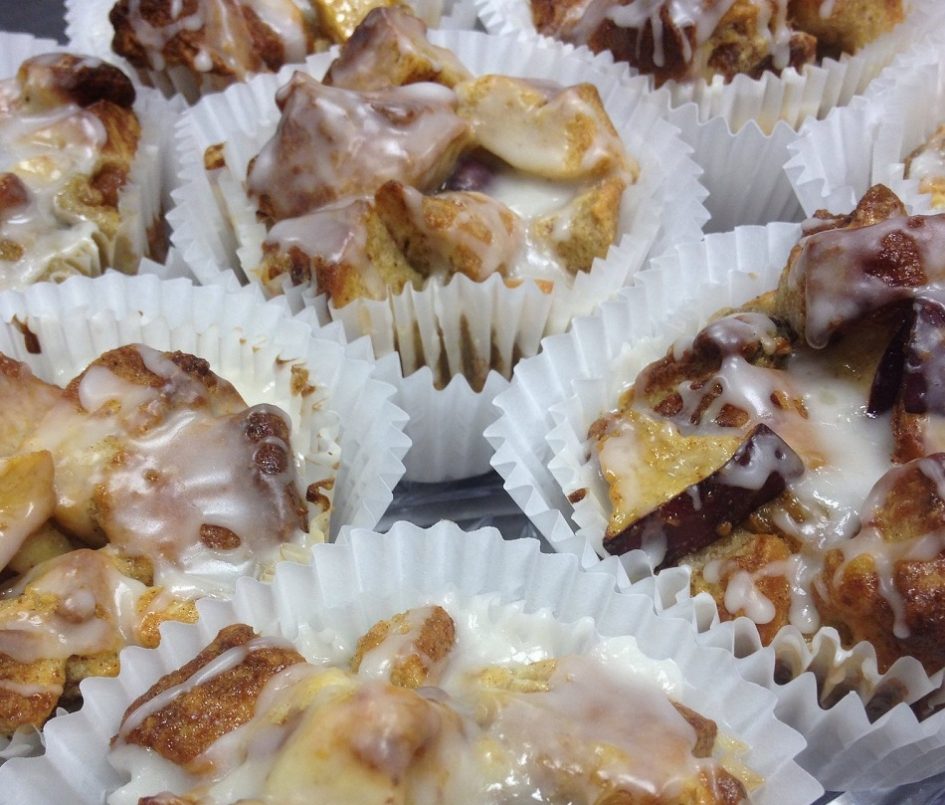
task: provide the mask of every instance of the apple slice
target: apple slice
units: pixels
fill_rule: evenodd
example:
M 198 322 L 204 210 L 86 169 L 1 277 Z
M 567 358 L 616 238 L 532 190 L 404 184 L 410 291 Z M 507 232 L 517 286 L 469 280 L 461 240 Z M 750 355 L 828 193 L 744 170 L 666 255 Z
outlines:
M 609 553 L 617 555 L 665 540 L 665 553 L 657 569 L 674 564 L 683 556 L 705 547 L 728 534 L 732 528 L 760 506 L 781 494 L 789 483 L 804 473 L 803 462 L 788 444 L 765 424 L 759 424 L 753 429 L 728 461 L 706 478 L 692 485 L 641 517 L 621 532 L 605 538 L 604 547 Z

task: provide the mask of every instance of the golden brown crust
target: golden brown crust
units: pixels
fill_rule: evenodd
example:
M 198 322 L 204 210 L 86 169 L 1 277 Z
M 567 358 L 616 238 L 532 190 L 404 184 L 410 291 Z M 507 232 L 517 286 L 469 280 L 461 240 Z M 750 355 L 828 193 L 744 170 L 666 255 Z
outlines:
M 821 579 L 823 595 L 818 594 L 818 607 L 826 622 L 836 626 L 852 640 L 868 640 L 876 648 L 879 670 L 883 672 L 904 653 L 916 656 L 931 673 L 945 665 L 945 552 L 926 560 L 894 559 L 891 583 L 896 587 L 892 595 L 900 601 L 906 637 L 897 636 L 897 616 L 889 602 L 889 593 L 881 589 L 877 557 L 867 550 L 846 559 L 840 550 L 828 552 Z M 883 543 L 908 545 L 928 534 L 940 533 L 945 527 L 945 501 L 935 480 L 938 471 L 929 467 L 929 461 L 941 466 L 944 459 L 940 456 L 921 459 L 889 472 L 882 498 L 865 521 L 865 526 L 877 528 Z
M 171 0 L 140 0 L 133 10 L 129 0 L 119 0 L 108 14 L 114 31 L 111 49 L 140 69 L 154 68 L 148 48 L 138 37 L 133 16 L 136 12 L 144 23 L 156 29 L 173 30 L 159 53 L 165 66 L 183 65 L 197 72 L 230 78 L 261 70 L 278 71 L 286 62 L 285 48 L 279 34 L 263 21 L 250 6 L 238 0 L 224 0 L 220 13 L 238 16 L 232 28 L 221 24 L 221 31 L 237 38 L 247 37 L 246 42 L 210 41 L 206 24 L 199 27 L 174 25 L 178 19 L 196 16 L 200 0 L 183 0 L 178 8 Z M 313 32 L 306 27 L 300 12 L 298 18 L 291 23 L 303 29 L 309 52 L 314 44 Z M 210 60 L 209 69 L 197 69 L 201 56 Z
M 825 210 L 815 212 L 816 225 L 809 225 L 806 234 L 810 235 L 832 230 L 848 229 L 852 230 L 870 226 L 894 217 L 906 216 L 907 211 L 902 201 L 886 186 L 878 184 L 869 188 L 849 215 L 835 215 Z M 805 241 L 803 237 L 792 249 L 775 294 L 774 303 L 776 314 L 787 322 L 797 334 L 804 333 L 806 324 L 806 299 L 807 277 L 797 277 L 796 266 L 804 250 Z M 883 255 L 883 261 L 875 266 L 874 271 L 893 276 L 901 271 L 907 274 L 915 269 L 913 251 L 908 245 L 891 242 L 889 251 Z
M 162 353 L 162 357 L 172 362 L 186 374 L 203 386 L 206 391 L 206 397 L 187 401 L 187 406 L 199 408 L 206 406 L 216 415 L 239 413 L 246 408 L 246 404 L 233 385 L 215 374 L 206 360 L 180 351 Z M 131 384 L 159 389 L 168 384 L 168 379 L 149 369 L 141 352 L 136 345 L 127 345 L 102 354 L 66 386 L 64 396 L 79 405 L 79 387 L 86 374 L 94 367 L 102 367 Z
M 733 575 L 740 572 L 754 573 L 773 563 L 784 562 L 793 554 L 792 548 L 780 535 L 766 534 L 755 534 L 743 529 L 737 529 L 730 538 L 719 541 L 697 553 L 688 555 L 680 561 L 692 568 L 691 588 L 693 593 L 707 592 L 715 599 L 721 620 L 728 621 L 747 613 L 742 609 L 730 610 L 725 606 L 726 590 Z M 753 582 L 754 588 L 772 604 L 775 615 L 766 623 L 756 625 L 763 644 L 768 645 L 780 629 L 790 622 L 791 592 L 790 585 L 784 573 L 756 577 Z M 712 561 L 722 561 L 722 568 L 718 580 L 708 581 L 704 573 L 706 564 Z
M 450 51 L 435 46 L 427 41 L 425 24 L 400 7 L 375 7 L 364 18 L 344 44 L 338 57 L 330 66 L 323 80 L 325 84 L 352 90 L 369 91 L 421 82 L 432 82 L 451 87 L 470 77 L 469 73 Z
M 184 691 L 123 735 L 125 742 L 151 748 L 167 759 L 184 766 L 196 758 L 221 736 L 247 722 L 253 715 L 257 697 L 267 682 L 278 673 L 293 664 L 305 661 L 295 649 L 271 646 L 248 651 L 239 663 Z M 236 624 L 222 629 L 213 641 L 192 660 L 179 669 L 164 676 L 127 708 L 122 720 L 122 726 L 137 709 L 165 691 L 183 683 L 211 661 L 229 650 L 244 646 L 256 637 L 252 628 L 244 624 Z
M 32 725 L 38 728 L 52 715 L 62 693 L 66 680 L 65 662 L 60 660 L 42 660 L 31 663 L 21 663 L 0 652 L 0 734 L 10 736 L 19 726 Z
M 480 193 L 452 192 L 426 196 L 394 180 L 382 186 L 375 195 L 375 210 L 398 248 L 412 267 L 425 276 L 438 272 L 461 273 L 479 282 L 495 271 L 504 275 L 513 268 L 522 242 L 523 235 L 518 217 L 504 205 Z
M 826 17 L 822 0 L 789 0 L 785 29 L 779 29 L 784 20 L 774 1 L 734 0 L 716 21 L 716 0 L 704 0 L 703 8 L 695 11 L 713 20 L 715 27 L 701 38 L 698 22 L 682 16 L 675 20 L 670 2 L 658 6 L 656 20 L 646 17 L 638 23 L 620 25 L 604 14 L 597 23 L 582 0 L 531 0 L 532 16 L 538 32 L 588 46 L 596 52 L 609 50 L 617 60 L 626 61 L 644 73 L 653 75 L 658 86 L 669 80 L 683 81 L 701 78 L 710 81 L 717 75 L 727 82 L 740 73 L 758 79 L 765 71 L 779 72 L 788 66 L 799 70 L 819 58 L 838 57 L 843 53 L 854 53 L 904 19 L 903 0 L 837 0 Z M 776 53 L 771 43 L 786 38 L 786 53 Z M 611 7 L 618 10 L 632 0 L 614 0 Z
M 365 655 L 381 646 L 387 640 L 396 640 L 399 636 L 412 635 L 408 650 L 401 650 L 391 664 L 389 680 L 396 687 L 415 688 L 435 683 L 436 665 L 447 657 L 455 642 L 455 625 L 446 610 L 439 606 L 434 606 L 420 624 L 415 623 L 417 609 L 395 614 L 390 619 L 377 622 L 359 641 L 351 663 L 351 670 L 356 673 L 360 667 Z
M 837 57 L 843 53 L 855 53 L 861 48 L 892 28 L 905 18 L 903 0 L 837 0 L 830 4 L 831 13 L 824 15 L 824 3 L 820 0 L 789 0 L 788 13 L 794 25 L 816 38 L 819 57 Z

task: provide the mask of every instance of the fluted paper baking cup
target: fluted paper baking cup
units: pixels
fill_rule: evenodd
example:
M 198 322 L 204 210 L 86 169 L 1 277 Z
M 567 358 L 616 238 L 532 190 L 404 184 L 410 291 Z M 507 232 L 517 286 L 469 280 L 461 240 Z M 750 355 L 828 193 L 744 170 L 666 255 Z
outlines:
M 404 431 L 412 444 L 403 460 L 405 468 L 404 480 L 423 483 L 436 483 L 471 478 L 489 472 L 492 449 L 483 436 L 484 430 L 496 420 L 498 413 L 493 404 L 494 397 L 508 386 L 508 381 L 497 372 L 489 372 L 483 389 L 477 392 L 462 375 L 454 376 L 443 389 L 435 387 L 431 370 L 426 366 L 405 377 L 398 356 L 392 353 L 377 360 L 377 377 L 395 387 L 396 392 L 392 402 L 410 414 Z
M 173 151 L 172 132 L 179 106 L 168 106 L 155 92 L 138 89 L 134 109 L 141 126 L 141 135 L 128 178 L 119 195 L 120 224 L 110 246 L 111 254 L 103 261 L 98 241 L 91 233 L 79 247 L 86 256 L 75 264 L 77 268 L 80 264 L 87 275 L 94 276 L 113 265 L 130 272 L 142 257 L 162 256 L 167 244 L 167 235 L 163 228 L 163 205 L 167 179 L 172 172 L 168 169 Z M 0 80 L 15 76 L 22 62 L 34 56 L 68 49 L 51 40 L 0 31 Z M 80 51 L 76 55 L 88 55 Z
M 773 224 L 766 227 L 742 227 L 663 256 L 617 299 L 603 305 L 598 316 L 575 320 L 571 333 L 546 339 L 539 357 L 522 362 L 509 390 L 496 399 L 503 416 L 485 433 L 496 449 L 493 465 L 506 479 L 506 489 L 556 549 L 578 554 L 585 565 L 603 554 L 602 540 L 610 510 L 606 487 L 591 456 L 587 428 L 604 412 L 612 410 L 621 392 L 644 366 L 661 355 L 678 337 L 692 337 L 716 310 L 737 306 L 775 286 L 788 255 L 800 234 L 799 225 Z M 739 667 L 746 677 L 770 688 L 779 696 L 779 715 L 807 736 L 811 746 L 801 756 L 801 762 L 830 790 L 871 788 L 881 780 L 889 787 L 927 777 L 935 760 L 945 754 L 945 713 L 928 719 L 909 734 L 901 724 L 919 723 L 909 706 L 942 685 L 942 672 L 930 678 L 914 658 L 902 658 L 884 674 L 878 673 L 875 649 L 866 642 L 845 649 L 835 629 L 823 628 L 806 640 L 793 626 L 783 629 L 768 648 L 761 647 L 756 625 L 742 618 L 736 627 L 725 625 L 719 643 L 740 657 Z M 651 577 L 659 559 L 639 549 L 619 557 L 631 581 Z M 698 595 L 692 602 L 693 621 L 699 629 L 708 629 L 719 621 L 715 602 L 707 595 Z M 689 598 L 688 568 L 677 566 L 656 574 L 657 581 L 672 570 L 676 595 L 669 603 L 676 606 Z M 692 266 L 698 266 L 702 282 L 691 281 Z M 931 753 L 928 764 L 919 763 L 920 753 Z
M 118 0 L 65 0 L 65 31 L 70 47 L 80 48 L 86 53 L 121 66 L 140 83 L 156 88 L 166 97 L 182 97 L 189 103 L 195 103 L 205 95 L 223 90 L 233 83 L 232 79 L 201 72 L 181 65 L 161 70 L 145 69 L 139 70 L 113 51 L 111 45 L 115 30 L 109 21 L 109 13 Z M 457 30 L 472 29 L 476 22 L 476 11 L 470 2 L 451 0 L 409 0 L 408 5 L 430 25 Z
M 851 56 L 824 60 L 818 65 L 809 65 L 800 72 L 790 68 L 780 74 L 766 73 L 759 80 L 740 75 L 726 85 L 718 76 L 715 81 L 667 82 L 660 91 L 666 93 L 667 119 L 681 130 L 682 139 L 694 149 L 693 158 L 705 171 L 701 181 L 710 192 L 706 205 L 712 217 L 706 231 L 722 233 L 738 225 L 800 220 L 802 213 L 782 170 L 790 155 L 786 147 L 797 139 L 797 130 L 805 120 L 822 118 L 833 108 L 843 106 L 865 90 L 898 55 L 914 51 L 919 43 L 934 37 L 945 24 L 945 8 L 936 0 L 913 0 L 907 3 L 907 20 Z M 535 32 L 528 0 L 476 0 L 480 18 L 489 32 L 516 30 Z M 595 55 L 585 46 L 575 51 L 594 63 L 613 61 L 608 52 Z M 745 165 L 751 165 L 751 182 L 745 182 Z
M 838 212 L 849 212 L 867 189 L 875 183 L 887 184 L 904 201 L 912 212 L 921 213 L 931 210 L 931 196 L 919 191 L 919 180 L 905 179 L 905 162 L 911 152 L 925 141 L 945 120 L 945 60 L 942 56 L 945 41 L 945 28 L 937 32 L 939 41 L 895 62 L 863 97 L 819 120 L 803 125 L 799 138 L 789 146 L 791 157 L 784 168 L 806 213 L 825 208 Z
M 452 523 L 441 523 L 426 531 L 401 522 L 384 536 L 358 529 L 344 534 L 339 544 L 316 546 L 311 567 L 281 564 L 271 586 L 243 579 L 232 602 L 202 601 L 197 625 L 163 625 L 161 646 L 154 650 L 129 649 L 121 654 L 122 669 L 118 678 L 83 681 L 84 706 L 80 712 L 55 719 L 47 725 L 45 757 L 10 761 L 0 771 L 0 781 L 14 794 L 13 803 L 101 802 L 105 792 L 126 782 L 106 761 L 107 744 L 128 704 L 158 678 L 196 654 L 224 624 L 242 621 L 265 633 L 297 640 L 331 626 L 348 646 L 376 620 L 412 606 L 447 601 L 458 611 L 482 601 L 487 623 L 536 615 L 548 628 L 522 630 L 530 648 L 552 653 L 583 649 L 603 637 L 632 635 L 644 654 L 658 660 L 672 659 L 682 673 L 681 701 L 719 722 L 722 731 L 749 747 L 743 762 L 765 779 L 752 800 L 761 803 L 811 802 L 822 789 L 791 760 L 805 746 L 802 738 L 772 717 L 774 698 L 759 687 L 740 680 L 726 651 L 696 645 L 691 627 L 682 619 L 654 616 L 648 596 L 615 592 L 615 577 L 607 572 L 580 573 L 572 557 L 542 555 L 535 540 L 504 541 L 492 528 L 465 533 Z

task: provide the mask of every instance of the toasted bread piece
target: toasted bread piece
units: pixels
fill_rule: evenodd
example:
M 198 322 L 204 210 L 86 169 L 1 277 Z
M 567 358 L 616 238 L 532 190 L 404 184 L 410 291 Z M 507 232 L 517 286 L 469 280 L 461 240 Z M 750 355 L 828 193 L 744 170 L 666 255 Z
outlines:
M 210 3 L 199 0 L 119 0 L 108 15 L 114 31 L 112 49 L 140 69 L 164 70 L 168 67 L 185 66 L 196 73 L 239 79 L 252 72 L 276 71 L 286 63 L 301 61 L 314 45 L 314 32 L 299 7 L 288 0 L 269 0 L 265 5 L 233 0 Z M 150 36 L 141 36 L 142 30 L 151 32 Z
M 915 149 L 905 160 L 905 178 L 920 180 L 919 188 L 921 192 L 930 194 L 932 198 L 932 205 L 937 208 L 945 207 L 945 125 L 938 128 L 925 143 Z
M 312 4 L 318 17 L 320 34 L 337 43 L 345 43 L 366 21 L 370 15 L 377 10 L 385 10 L 395 5 L 396 0 L 313 0 Z
M 918 219 L 908 217 L 902 201 L 884 185 L 875 185 L 866 192 L 849 216 L 836 216 L 821 210 L 807 226 L 805 234 L 792 249 L 779 283 L 775 298 L 776 315 L 785 321 L 814 347 L 822 347 L 834 333 L 865 315 L 876 311 L 891 302 L 910 297 L 913 290 L 928 280 L 922 260 L 909 229 Z M 820 316 L 810 316 L 808 309 L 811 295 L 816 295 Z M 934 216 L 924 219 L 923 226 L 945 226 Z M 837 306 L 841 295 L 848 299 L 845 305 Z M 836 260 L 837 253 L 844 256 L 842 263 Z
M 266 643 L 257 638 L 251 627 L 240 623 L 223 628 L 213 641 L 192 660 L 179 669 L 164 676 L 128 707 L 123 716 L 119 733 L 125 742 L 151 748 L 163 757 L 184 767 L 199 756 L 218 738 L 250 720 L 254 712 L 257 698 L 268 681 L 285 668 L 305 660 L 291 647 Z M 225 654 L 238 660 L 234 665 L 228 664 L 204 681 L 198 681 L 153 711 L 148 710 L 148 703 L 170 689 L 180 685 Z
M 505 275 L 513 269 L 524 244 L 524 234 L 521 220 L 506 206 L 484 194 L 475 192 L 449 192 L 428 196 L 411 187 L 392 181 L 382 186 L 375 195 L 376 211 L 398 246 L 413 266 L 425 275 L 462 273 L 477 281 L 482 281 L 495 272 Z
M 157 645 L 156 623 L 165 620 L 195 621 L 197 614 L 192 602 L 180 602 L 161 590 L 147 587 L 126 572 L 137 568 L 139 561 L 120 558 L 107 551 L 81 549 L 54 556 L 32 567 L 0 600 L 0 677 L 10 680 L 8 687 L 37 708 L 27 712 L 17 696 L 0 697 L 0 721 L 13 727 L 26 723 L 41 724 L 57 705 L 79 701 L 78 683 L 88 676 L 115 675 L 118 671 L 118 653 L 127 643 Z M 37 691 L 16 687 L 30 683 Z
M 25 453 L 0 460 L 0 570 L 5 569 L 30 536 L 43 527 L 54 511 L 56 498 L 53 482 L 53 458 L 46 450 L 33 453 Z
M 547 244 L 547 248 L 560 257 L 563 265 L 569 272 L 590 271 L 594 260 L 605 256 L 617 237 L 621 200 L 626 184 L 622 178 L 612 177 L 595 183 L 579 194 L 564 208 L 534 221 L 532 229 L 536 239 Z
M 30 449 L 50 449 L 56 460 L 57 523 L 75 537 L 96 546 L 108 541 L 123 547 L 131 555 L 148 557 L 159 571 L 185 562 L 202 560 L 197 545 L 229 552 L 229 560 L 237 563 L 250 559 L 253 551 L 283 541 L 305 525 L 307 511 L 294 480 L 296 475 L 286 415 L 271 406 L 247 407 L 233 386 L 213 373 L 206 361 L 182 352 L 162 353 L 139 344 L 104 353 L 67 386 L 64 397 L 47 415 L 29 442 Z M 220 462 L 211 471 L 207 463 Z
M 551 689 L 551 680 L 558 667 L 557 659 L 548 659 L 530 663 L 520 666 L 490 666 L 485 668 L 476 675 L 476 682 L 481 688 L 521 693 L 546 692 Z
M 122 108 L 131 109 L 136 96 L 134 87 L 130 80 L 119 68 L 95 58 L 67 53 L 51 53 L 33 57 L 24 61 L 18 69 L 17 80 L 20 90 L 20 95 L 26 109 L 30 111 L 44 111 L 72 103 L 84 108 L 103 101 Z
M 669 80 L 685 81 L 700 78 L 710 81 L 718 74 L 727 82 L 740 73 L 756 77 L 766 70 L 778 71 L 789 66 L 797 68 L 813 61 L 816 55 L 816 39 L 809 34 L 786 27 L 783 10 L 779 13 L 774 0 L 764 3 L 751 0 L 736 0 L 725 5 L 721 14 L 715 3 L 682 9 L 669 2 L 633 6 L 630 0 L 532 0 L 533 18 L 539 31 L 577 44 L 585 44 L 596 52 L 609 50 L 617 60 L 628 62 L 642 72 L 653 75 L 657 86 Z
M 399 293 L 407 284 L 419 288 L 424 278 L 407 261 L 371 203 L 364 199 L 330 205 L 310 214 L 278 223 L 272 229 L 263 247 L 263 260 L 257 274 L 272 294 L 280 293 L 286 277 L 292 285 L 314 284 L 319 292 L 327 295 L 335 307 L 340 308 L 359 298 L 385 299 L 392 293 Z
M 835 626 L 852 641 L 869 640 L 876 649 L 880 673 L 905 653 L 919 658 L 930 672 L 940 669 L 945 663 L 945 552 L 933 552 L 923 541 L 945 529 L 945 490 L 941 482 L 945 468 L 945 453 L 921 458 L 890 470 L 877 482 L 864 507 L 862 532 L 846 547 L 828 551 L 819 584 L 814 587 L 818 595 L 818 607 L 827 623 Z M 888 578 L 893 590 L 884 590 L 880 585 L 880 574 Z
M 65 670 L 66 662 L 61 659 L 48 659 L 22 663 L 0 652 L 0 735 L 9 736 L 20 727 L 29 725 L 40 728 L 53 713 L 61 697 L 66 678 Z
M 468 71 L 451 51 L 432 45 L 426 38 L 427 26 L 404 7 L 386 3 L 369 2 L 374 6 L 341 49 L 339 57 L 330 65 L 323 83 L 352 90 L 369 91 L 421 82 L 434 82 L 450 87 L 471 77 Z
M 455 113 L 456 95 L 447 88 L 431 84 L 416 84 L 363 94 L 324 85 L 299 71 L 278 93 L 277 102 L 283 114 L 276 134 L 249 164 L 247 182 L 250 195 L 256 198 L 260 214 L 271 221 L 297 217 L 343 198 L 374 193 L 386 181 L 395 179 L 423 190 L 436 189 L 448 176 L 457 158 L 470 142 L 469 124 Z
M 746 614 L 756 622 L 763 644 L 767 645 L 790 618 L 791 596 L 790 582 L 784 574 L 758 572 L 771 565 L 783 562 L 792 555 L 791 546 L 778 535 L 752 533 L 744 529 L 736 529 L 730 538 L 716 542 L 700 551 L 682 558 L 679 562 L 692 568 L 692 593 L 707 592 L 715 599 L 721 620 L 730 620 Z
M 351 670 L 356 673 L 368 664 L 382 671 L 392 684 L 399 687 L 414 688 L 436 684 L 441 664 L 449 654 L 455 642 L 455 626 L 449 614 L 440 605 L 404 611 L 380 621 L 361 637 L 351 661 Z
M 796 27 L 816 37 L 819 57 L 837 57 L 843 53 L 853 54 L 883 34 L 891 30 L 905 18 L 904 0 L 836 0 L 829 4 L 829 13 L 825 13 L 825 4 L 819 0 L 788 0 L 788 14 Z
M 456 85 L 456 92 L 460 100 L 459 113 L 475 123 L 475 136 L 477 144 L 515 168 L 527 173 L 550 179 L 567 181 L 601 177 L 607 174 L 621 176 L 632 183 L 638 174 L 638 166 L 626 153 L 595 87 L 589 83 L 564 87 L 505 76 L 487 75 Z

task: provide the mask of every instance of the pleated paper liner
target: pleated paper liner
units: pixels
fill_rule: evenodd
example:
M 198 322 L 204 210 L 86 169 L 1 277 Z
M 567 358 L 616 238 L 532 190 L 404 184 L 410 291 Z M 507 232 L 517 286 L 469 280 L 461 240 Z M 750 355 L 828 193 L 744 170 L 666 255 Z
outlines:
M 602 413 L 613 409 L 620 393 L 647 363 L 661 356 L 676 338 L 693 336 L 715 310 L 737 306 L 774 286 L 801 229 L 797 224 L 772 224 L 766 227 L 744 227 L 665 254 L 617 299 L 604 304 L 597 316 L 577 319 L 569 333 L 544 340 L 542 354 L 521 364 L 510 389 L 496 399 L 504 414 L 485 434 L 496 449 L 492 464 L 505 479 L 505 487 L 555 549 L 578 555 L 584 567 L 596 563 L 610 510 L 606 487 L 592 458 L 587 429 Z M 756 626 L 745 620 L 724 644 L 743 658 L 740 667 L 779 696 L 778 714 L 805 734 L 811 744 L 800 760 L 831 790 L 870 788 L 879 780 L 894 786 L 927 776 L 933 763 L 945 753 L 945 712 L 927 719 L 909 737 L 899 725 L 918 722 L 910 707 L 942 684 L 941 672 L 930 678 L 915 659 L 902 659 L 884 674 L 878 674 L 874 648 L 865 642 L 846 650 L 834 629 L 820 629 L 808 643 L 793 627 L 781 631 L 770 648 L 761 649 Z M 653 577 L 656 558 L 638 549 L 619 558 L 631 581 Z M 658 581 L 671 572 L 675 597 L 656 596 L 657 607 L 673 606 L 689 597 L 688 569 L 672 567 L 654 576 Z M 696 625 L 705 629 L 719 619 L 713 600 L 706 595 L 696 598 Z M 842 739 L 846 748 L 838 761 L 837 741 Z M 927 765 L 919 757 L 932 752 Z
M 683 140 L 693 147 L 695 160 L 705 171 L 701 180 L 711 194 L 705 203 L 712 216 L 706 231 L 722 232 L 739 225 L 801 220 L 802 212 L 782 169 L 790 154 L 787 147 L 796 140 L 798 127 L 808 118 L 822 118 L 834 107 L 846 105 L 901 54 L 908 52 L 945 25 L 945 7 L 936 0 L 907 0 L 908 15 L 905 21 L 853 55 L 842 56 L 839 60 L 827 59 L 802 71 L 787 69 L 779 76 L 768 72 L 759 80 L 740 75 L 727 85 L 721 81 L 669 82 L 660 91 L 668 120 L 680 128 Z M 490 33 L 514 30 L 535 32 L 528 0 L 476 0 L 481 20 Z M 590 60 L 613 63 L 609 53 L 594 55 L 585 46 L 576 50 Z M 643 77 L 651 88 L 652 79 Z M 750 179 L 745 173 L 750 165 Z
M 935 43 L 897 61 L 896 68 L 874 83 L 865 96 L 819 120 L 805 124 L 798 139 L 790 147 L 792 156 L 784 168 L 806 213 L 825 208 L 840 212 L 850 212 L 867 188 L 876 183 L 886 184 L 904 200 L 911 211 L 921 213 L 931 211 L 931 195 L 920 192 L 918 180 L 905 178 L 905 162 L 914 149 L 923 144 L 935 130 L 945 122 L 945 27 L 941 27 Z
M 80 47 L 87 53 L 120 66 L 139 83 L 155 88 L 168 98 L 182 98 L 188 103 L 196 103 L 205 95 L 224 90 L 232 83 L 231 79 L 201 72 L 182 65 L 173 66 L 163 70 L 146 69 L 138 70 L 111 49 L 114 30 L 109 19 L 109 13 L 118 0 L 65 0 L 66 36 L 71 47 Z M 438 27 L 461 30 L 472 28 L 477 20 L 475 10 L 469 2 L 451 0 L 415 0 L 407 3 L 432 24 L 435 20 Z
M 425 530 L 401 522 L 384 536 L 359 529 L 345 533 L 338 544 L 316 546 L 312 566 L 280 565 L 271 586 L 243 579 L 232 602 L 202 601 L 200 621 L 195 625 L 169 624 L 162 627 L 162 643 L 157 650 L 130 649 L 122 653 L 122 671 L 117 678 L 84 681 L 85 706 L 79 712 L 52 720 L 46 730 L 47 752 L 43 758 L 9 761 L 0 771 L 0 784 L 16 793 L 12 802 L 34 804 L 59 802 L 96 803 L 127 780 L 106 761 L 108 742 L 128 704 L 162 675 L 194 656 L 225 623 L 246 622 L 261 632 L 298 640 L 331 626 L 341 637 L 340 644 L 349 645 L 376 620 L 409 607 L 446 601 L 457 614 L 478 602 L 494 615 L 485 618 L 484 628 L 514 618 L 541 617 L 545 628 L 522 628 L 521 640 L 548 653 L 579 650 L 596 641 L 595 632 L 607 638 L 632 635 L 645 656 L 675 662 L 682 676 L 681 701 L 718 721 L 721 730 L 749 747 L 744 763 L 764 777 L 764 785 L 754 793 L 753 801 L 761 803 L 811 802 L 822 789 L 791 760 L 805 746 L 802 738 L 773 717 L 774 696 L 739 678 L 729 653 L 697 645 L 690 625 L 680 618 L 656 617 L 648 596 L 617 592 L 612 571 L 581 573 L 572 557 L 542 555 L 535 540 L 506 541 L 492 528 L 466 533 L 446 522 Z
M 129 271 L 144 257 L 163 257 L 167 247 L 167 234 L 164 230 L 163 215 L 168 180 L 174 178 L 171 157 L 173 153 L 172 131 L 180 107 L 168 104 L 153 91 L 138 89 L 134 109 L 141 126 L 141 135 L 128 178 L 119 195 L 120 225 L 112 240 L 111 254 L 104 261 L 95 237 L 89 236 L 75 245 L 73 264 L 75 272 L 96 277 L 117 261 L 121 269 Z M 67 49 L 52 40 L 0 31 L 0 81 L 14 77 L 23 61 L 34 56 Z M 80 56 L 90 54 L 70 50 Z
M 486 381 L 490 368 L 507 379 L 516 358 L 534 354 L 544 333 L 562 331 L 574 316 L 589 312 L 616 292 L 650 255 L 682 241 L 698 238 L 706 216 L 695 168 L 671 127 L 659 118 L 659 108 L 639 94 L 628 94 L 611 73 L 589 69 L 584 62 L 568 57 L 566 48 L 551 42 L 535 43 L 513 36 L 496 38 L 470 32 L 430 31 L 431 40 L 454 51 L 473 73 L 499 72 L 514 75 L 538 75 L 567 85 L 589 80 L 596 85 L 629 150 L 642 167 L 638 181 L 625 192 L 618 244 L 588 272 L 578 273 L 570 289 L 560 284 L 549 294 L 530 281 L 511 288 L 497 275 L 479 284 L 459 275 L 445 283 L 433 281 L 419 291 L 409 287 L 385 301 L 357 300 L 337 310 L 308 290 L 285 288 L 294 308 L 313 307 L 323 321 L 334 317 L 344 322 L 349 338 L 370 333 L 377 356 L 399 351 L 405 377 L 426 365 L 434 372 L 427 403 L 415 413 L 429 423 L 442 403 L 432 400 L 456 375 L 466 373 L 472 388 L 456 396 L 476 407 L 455 412 L 464 421 L 491 417 L 491 391 L 501 385 L 501 377 L 487 381 L 488 394 L 475 391 Z M 246 164 L 273 133 L 279 116 L 273 100 L 275 89 L 288 79 L 290 70 L 275 76 L 264 76 L 205 100 L 187 114 L 178 133 L 183 185 L 175 194 L 178 205 L 169 217 L 174 229 L 173 240 L 202 282 L 232 284 L 250 278 L 250 269 L 258 263 L 265 232 L 241 186 Z M 452 478 L 473 476 L 487 469 L 482 459 L 488 450 L 480 444 L 472 453 L 451 445 L 450 423 L 439 420 L 440 430 L 414 431 L 418 442 L 445 446 L 449 453 L 421 464 L 450 466 Z M 228 209 L 222 210 L 202 167 L 205 147 L 226 141 L 226 159 L 233 172 L 219 181 Z M 322 55 L 309 59 L 306 70 L 319 77 L 333 57 Z M 430 472 L 413 473 L 417 462 L 409 459 L 412 478 L 444 480 Z M 418 394 L 407 390 L 404 400 L 419 400 Z

